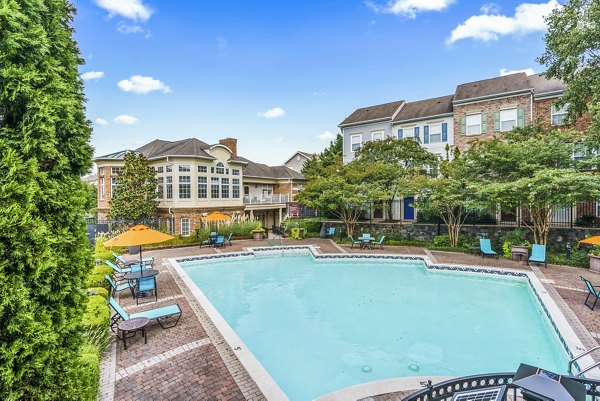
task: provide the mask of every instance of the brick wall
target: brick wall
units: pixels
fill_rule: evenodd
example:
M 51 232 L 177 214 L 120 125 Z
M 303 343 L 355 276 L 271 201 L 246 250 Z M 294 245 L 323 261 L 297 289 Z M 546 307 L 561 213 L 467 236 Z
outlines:
M 551 127 L 552 116 L 551 111 L 552 103 L 556 101 L 559 98 L 555 97 L 556 98 L 551 98 L 539 100 L 534 101 L 534 121 L 542 123 L 546 127 Z M 590 115 L 584 115 L 576 121 L 573 126 L 564 126 L 561 128 L 569 129 L 573 128 L 579 131 L 585 131 L 589 128 L 591 120 Z
M 219 143 L 223 145 L 228 147 L 231 151 L 232 153 L 232 157 L 237 157 L 237 139 L 233 138 L 227 138 L 219 140 Z
M 471 143 L 478 140 L 488 140 L 494 137 L 494 134 L 501 135 L 501 132 L 494 132 L 494 123 L 493 118 L 494 112 L 498 111 L 502 108 L 514 107 L 518 108 L 521 107 L 525 109 L 525 125 L 530 124 L 531 102 L 531 97 L 528 93 L 527 95 L 512 96 L 506 98 L 489 100 L 470 104 L 454 106 L 454 139 L 455 147 L 457 147 L 462 151 L 467 150 Z M 487 112 L 487 132 L 477 135 L 468 136 L 466 135 L 461 135 L 461 116 L 465 114 L 481 113 L 482 112 Z
M 216 211 L 219 211 L 232 217 L 238 212 L 242 216 L 244 213 L 244 207 L 222 207 L 220 208 L 203 208 L 185 209 L 181 208 L 177 209 L 175 208 L 171 209 L 172 216 L 170 215 L 168 209 L 158 209 L 157 216 L 165 218 L 174 217 L 174 231 L 175 235 L 181 235 L 181 218 L 190 218 L 190 235 L 195 235 L 195 230 L 202 226 L 202 218 L 204 213 L 209 214 Z

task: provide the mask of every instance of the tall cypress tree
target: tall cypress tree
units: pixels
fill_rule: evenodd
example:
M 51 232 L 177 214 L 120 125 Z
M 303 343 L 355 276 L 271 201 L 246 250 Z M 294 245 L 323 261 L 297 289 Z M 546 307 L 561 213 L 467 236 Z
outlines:
M 91 165 L 90 125 L 85 116 L 83 86 L 78 74 L 78 67 L 82 63 L 71 25 L 75 9 L 69 2 L 62 0 L 0 0 L 0 393 L 3 400 L 72 400 L 80 398 L 77 380 L 77 351 L 81 343 L 81 320 L 85 299 L 83 284 L 91 259 L 84 226 L 85 192 L 80 176 L 88 171 Z

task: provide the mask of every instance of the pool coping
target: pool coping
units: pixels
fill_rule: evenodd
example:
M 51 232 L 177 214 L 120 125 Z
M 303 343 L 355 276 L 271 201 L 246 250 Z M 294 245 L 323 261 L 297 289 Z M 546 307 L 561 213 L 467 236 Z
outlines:
M 289 401 L 288 397 L 199 288 L 189 277 L 180 263 L 208 260 L 215 260 L 245 257 L 251 258 L 259 254 L 280 254 L 284 253 L 311 254 L 316 261 L 351 259 L 422 261 L 428 269 L 450 272 L 486 275 L 498 275 L 527 280 L 564 350 L 569 357 L 584 351 L 585 347 L 553 299 L 533 272 L 523 270 L 492 267 L 482 267 L 467 265 L 433 263 L 427 256 L 419 255 L 363 254 L 358 253 L 348 254 L 329 254 L 319 253 L 314 245 L 253 247 L 241 252 L 224 253 L 177 258 L 170 258 L 169 262 L 207 314 L 250 376 L 255 382 L 267 400 L 278 401 Z M 373 395 L 407 390 L 401 380 L 390 379 L 381 381 L 363 383 L 317 397 L 315 400 L 356 400 L 368 392 Z M 579 360 L 580 366 L 590 366 L 595 362 L 589 354 Z M 587 373 L 585 377 L 600 378 L 600 369 L 596 368 Z M 386 383 L 384 388 L 377 392 L 377 382 Z

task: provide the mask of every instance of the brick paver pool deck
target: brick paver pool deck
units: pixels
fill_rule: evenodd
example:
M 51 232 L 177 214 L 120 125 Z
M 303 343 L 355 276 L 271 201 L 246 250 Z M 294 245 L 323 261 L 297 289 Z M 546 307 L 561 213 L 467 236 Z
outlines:
M 201 307 L 168 263 L 168 258 L 225 252 L 238 252 L 246 248 L 267 245 L 267 241 L 258 242 L 247 241 L 233 241 L 233 245 L 218 250 L 197 246 L 144 252 L 144 256 L 153 256 L 156 260 L 155 267 L 161 272 L 157 277 L 158 301 L 136 305 L 130 293 L 122 292 L 117 301 L 130 313 L 177 303 L 181 308 L 184 314 L 175 328 L 163 329 L 154 321 L 147 326 L 147 345 L 139 335 L 128 341 L 127 351 L 123 349 L 122 342 L 115 342 L 114 335 L 103 357 L 99 401 L 152 400 L 241 400 L 259 401 L 265 398 Z M 594 283 L 600 283 L 600 275 L 585 269 L 550 265 L 546 268 L 529 268 L 525 263 L 487 258 L 459 253 L 429 251 L 420 247 L 386 246 L 384 250 L 369 250 L 351 249 L 349 245 L 338 245 L 329 240 L 317 239 L 306 239 L 298 241 L 285 239 L 283 245 L 315 245 L 321 253 L 354 253 L 426 255 L 439 263 L 474 265 L 531 270 L 535 272 L 566 317 L 586 347 L 600 344 L 600 306 L 594 312 L 582 304 L 587 294 L 579 277 L 583 275 Z M 372 400 L 400 400 L 406 393 L 373 394 Z

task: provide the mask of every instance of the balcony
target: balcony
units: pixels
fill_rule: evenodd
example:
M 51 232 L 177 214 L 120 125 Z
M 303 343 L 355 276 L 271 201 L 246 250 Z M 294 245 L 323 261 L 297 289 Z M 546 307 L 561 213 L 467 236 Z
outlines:
M 257 196 L 243 196 L 243 204 L 260 205 L 276 204 L 287 203 L 289 200 L 289 195 L 285 194 L 271 194 L 273 195 Z

